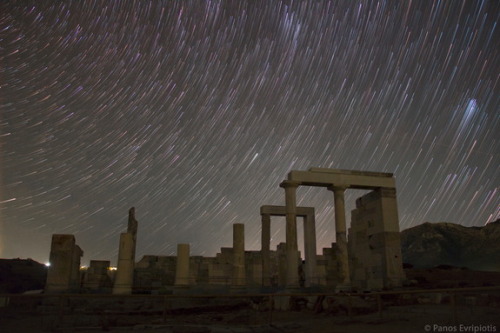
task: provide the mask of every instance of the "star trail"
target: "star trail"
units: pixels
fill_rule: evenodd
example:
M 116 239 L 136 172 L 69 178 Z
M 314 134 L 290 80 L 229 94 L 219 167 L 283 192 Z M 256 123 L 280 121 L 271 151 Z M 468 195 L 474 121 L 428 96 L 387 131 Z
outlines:
M 499 87 L 500 67 L 500 1 L 234 1 L 3 1 L 0 5 L 1 71 L 1 185 L 0 256 L 48 260 L 51 233 L 73 233 L 84 252 L 83 263 L 93 259 L 116 259 L 120 232 L 125 232 L 129 207 L 135 206 L 138 223 L 138 258 L 145 254 L 174 255 L 177 243 L 191 243 L 192 254 L 213 256 L 221 247 L 232 246 L 232 223 L 245 223 L 246 249 L 260 250 L 260 205 L 284 205 L 284 190 L 278 187 L 289 171 L 319 167 L 388 172 L 396 176 L 401 230 L 426 222 L 449 222 L 479 227 L 500 218 L 500 91 Z M 323 188 L 298 188 L 298 205 L 316 207 L 318 251 L 334 242 L 333 194 Z M 272 247 L 285 240 L 284 218 L 272 223 Z M 346 191 L 347 221 L 356 198 L 365 192 Z

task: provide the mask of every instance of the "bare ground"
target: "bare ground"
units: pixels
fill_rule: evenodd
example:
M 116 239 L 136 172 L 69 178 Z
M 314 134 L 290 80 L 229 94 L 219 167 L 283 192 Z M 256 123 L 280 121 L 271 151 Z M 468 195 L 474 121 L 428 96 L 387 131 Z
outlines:
M 456 315 L 449 304 L 415 304 L 413 305 L 393 306 L 385 307 L 382 312 L 358 315 L 315 313 L 311 310 L 262 312 L 248 309 L 239 309 L 232 311 L 168 315 L 164 318 L 161 314 L 119 316 L 105 314 L 77 315 L 42 314 L 24 310 L 3 308 L 0 312 L 0 332 L 30 333 L 39 332 L 120 332 L 131 331 L 140 333 L 155 332 L 181 333 L 190 332 L 196 333 L 241 332 L 310 332 L 325 333 L 382 332 L 386 333 L 401 332 L 500 332 L 500 308 L 489 306 L 456 306 Z

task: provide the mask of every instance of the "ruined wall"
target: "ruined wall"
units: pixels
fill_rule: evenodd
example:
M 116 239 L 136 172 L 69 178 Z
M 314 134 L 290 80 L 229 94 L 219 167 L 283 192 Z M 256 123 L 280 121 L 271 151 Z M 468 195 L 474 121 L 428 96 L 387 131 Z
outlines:
M 50 266 L 48 270 L 45 292 L 50 293 L 57 293 L 62 292 L 77 291 L 80 286 L 80 259 L 83 253 L 79 246 L 75 244 L 75 238 L 73 235 L 59 234 L 54 234 L 52 237 L 50 257 Z
M 134 274 L 134 290 L 144 292 L 161 290 L 160 289 L 165 286 L 173 286 L 175 281 L 175 274 L 177 258 L 174 256 L 165 256 L 145 255 L 140 261 L 136 263 Z
M 162 291 L 170 290 L 175 284 L 176 264 L 177 260 L 176 256 L 162 256 L 146 255 L 135 265 L 134 282 L 134 292 L 151 292 L 156 293 Z M 189 269 L 190 279 L 190 286 L 194 287 L 209 286 L 230 287 L 232 283 L 233 263 L 233 252 L 232 248 L 221 248 L 221 252 L 214 257 L 191 256 Z M 245 273 L 246 287 L 252 287 L 256 288 L 262 286 L 262 260 L 260 251 L 245 251 Z M 275 286 L 279 285 L 278 269 L 279 265 L 277 251 L 271 251 L 271 268 L 272 276 L 274 276 Z M 286 265 L 286 261 L 282 255 L 282 265 Z M 286 274 L 282 272 L 282 280 Z
M 335 288 L 338 284 L 344 280 L 344 277 L 340 275 L 341 269 L 341 261 L 338 257 L 338 251 L 336 247 L 336 243 L 332 243 L 332 246 L 329 248 L 323 248 L 322 255 L 317 256 L 317 260 L 319 268 L 317 279 L 318 279 L 318 285 L 325 286 L 329 288 Z
M 112 283 L 110 276 L 110 261 L 98 260 L 91 260 L 90 264 L 85 273 L 84 278 L 83 286 L 85 290 L 89 291 L 100 292 L 107 292 L 111 291 Z
M 352 286 L 357 289 L 368 290 L 388 289 L 401 286 L 405 277 L 402 265 L 401 246 L 396 196 L 396 191 L 392 189 L 378 189 L 363 196 L 356 201 L 356 209 L 352 211 L 351 226 L 349 230 L 349 251 L 350 269 Z

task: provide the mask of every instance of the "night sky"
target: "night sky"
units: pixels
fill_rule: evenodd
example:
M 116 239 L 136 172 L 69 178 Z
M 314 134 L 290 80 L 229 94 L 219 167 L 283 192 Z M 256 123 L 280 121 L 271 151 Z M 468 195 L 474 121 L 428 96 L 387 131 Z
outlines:
M 48 260 L 51 233 L 73 234 L 84 251 L 83 264 L 94 258 L 116 260 L 120 232 L 125 232 L 129 208 L 135 206 L 139 226 L 137 258 L 145 254 L 174 255 L 177 243 L 190 243 L 193 255 L 213 256 L 222 247 L 232 246 L 232 223 L 245 223 L 246 249 L 260 250 L 260 205 L 284 203 L 284 190 L 278 187 L 289 171 L 316 167 L 393 172 L 397 181 L 400 224 L 402 230 L 426 222 L 450 222 L 479 227 L 500 217 L 500 53 L 500 1 L 350 1 L 233 1 L 2 1 L 0 5 L 1 71 L 1 189 L 0 258 L 28 257 L 42 262 Z M 316 207 L 318 251 L 334 242 L 333 194 L 323 188 L 300 187 L 298 191 L 298 205 Z M 272 229 L 272 247 L 285 240 L 285 218 L 275 218 Z M 349 190 L 346 194 L 348 224 L 355 199 L 366 192 Z

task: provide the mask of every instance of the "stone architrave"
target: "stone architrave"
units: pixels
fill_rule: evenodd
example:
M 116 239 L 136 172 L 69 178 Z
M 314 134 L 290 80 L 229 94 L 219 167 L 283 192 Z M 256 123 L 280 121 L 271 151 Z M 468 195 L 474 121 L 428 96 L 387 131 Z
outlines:
M 289 172 L 287 179 L 289 181 L 297 182 L 301 186 L 314 186 L 318 187 L 341 186 L 348 188 L 359 189 L 365 189 L 372 190 L 380 188 L 395 188 L 395 180 L 392 173 L 388 173 L 365 171 L 350 170 L 319 168 L 311 168 L 307 171 L 299 171 L 293 170 Z
M 48 270 L 45 291 L 47 293 L 56 293 L 67 292 L 78 289 L 80 276 L 80 258 L 83 254 L 83 252 L 78 245 L 75 244 L 75 239 L 74 235 L 64 234 L 53 234 L 52 239 L 50 257 L 50 266 Z

